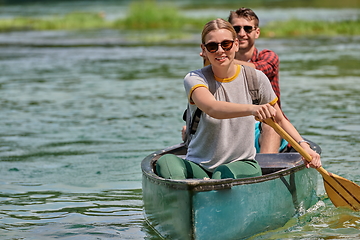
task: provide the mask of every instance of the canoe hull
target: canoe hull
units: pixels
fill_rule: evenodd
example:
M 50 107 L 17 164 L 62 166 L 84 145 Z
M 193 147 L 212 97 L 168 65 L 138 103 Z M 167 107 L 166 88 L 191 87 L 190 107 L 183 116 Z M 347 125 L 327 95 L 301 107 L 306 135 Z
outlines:
M 265 176 L 238 180 L 231 179 L 219 180 L 200 180 L 196 179 L 176 180 L 167 180 L 159 177 L 151 171 L 152 167 L 147 165 L 155 162 L 157 157 L 164 153 L 177 151 L 182 148 L 174 147 L 174 148 L 155 153 L 142 162 L 143 174 L 143 197 L 145 216 L 150 226 L 154 229 L 163 237 L 169 239 L 239 239 L 246 238 L 261 232 L 281 227 L 299 211 L 304 211 L 319 201 L 316 193 L 318 173 L 313 169 L 306 169 L 302 163 L 294 167 L 276 171 Z M 292 153 L 290 158 L 302 158 L 296 153 Z
M 318 201 L 315 190 L 317 178 L 312 174 L 313 170 L 304 170 L 281 178 L 259 183 L 234 186 L 234 187 L 228 190 L 224 190 L 207 192 L 200 192 L 196 193 L 192 200 L 196 213 L 194 213 L 195 239 L 219 239 L 219 235 L 223 239 L 239 239 L 248 237 L 258 233 L 277 228 L 282 226 L 291 218 L 295 215 L 296 211 L 303 209 L 307 209 Z M 269 189 L 276 189 L 276 191 L 269 191 Z M 301 185 L 301 188 L 296 186 Z

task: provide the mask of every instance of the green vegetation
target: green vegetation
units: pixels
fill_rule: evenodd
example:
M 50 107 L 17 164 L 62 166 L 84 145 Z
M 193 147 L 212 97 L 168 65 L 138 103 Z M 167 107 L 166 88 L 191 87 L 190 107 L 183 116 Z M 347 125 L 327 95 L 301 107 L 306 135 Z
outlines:
M 226 9 L 236 9 L 243 6 L 245 7 L 249 7 L 253 9 L 260 8 L 308 8 L 331 8 L 335 9 L 348 8 L 359 8 L 359 0 L 344 0 L 340 1 L 336 0 L 243 0 L 239 1 L 231 0 L 220 0 L 216 1 L 202 0 L 198 0 L 194 1 L 187 1 L 187 4 L 182 5 L 182 8 L 189 9 L 215 9 L 219 8 Z
M 338 22 L 314 21 L 307 21 L 295 19 L 292 19 L 287 21 L 281 22 L 275 21 L 270 23 L 261 29 L 261 33 L 262 37 L 283 38 L 283 37 L 316 36 L 325 36 L 348 35 L 360 35 L 360 19 L 351 21 L 349 20 Z
M 194 32 L 198 33 L 202 28 L 204 24 L 214 18 L 210 17 L 203 19 L 195 19 L 186 17 L 181 14 L 177 8 L 169 4 L 158 5 L 153 0 L 143 0 L 143 1 L 131 3 L 129 9 L 129 14 L 123 19 L 119 19 L 113 22 L 112 27 L 116 29 L 129 30 L 134 30 L 141 34 L 140 39 L 147 42 L 157 42 L 170 39 L 179 39 L 186 38 L 190 33 Z M 128 38 L 139 39 L 138 34 L 134 33 Z
M 130 37 L 135 38 L 139 36 L 147 41 L 158 41 L 166 39 L 182 38 L 188 34 L 195 33 L 199 33 L 205 23 L 216 17 L 198 18 L 190 18 L 183 15 L 176 7 L 166 4 L 159 5 L 153 0 L 142 0 L 130 4 L 128 14 L 125 18 L 112 21 L 105 20 L 104 13 L 90 13 L 78 12 L 70 13 L 64 16 L 56 16 L 49 18 L 28 18 L 22 17 L 10 19 L 0 19 L 0 32 L 31 30 L 67 30 L 110 29 L 128 30 Z M 360 35 L 360 20 L 350 20 L 338 22 L 318 21 L 307 21 L 292 19 L 291 20 L 280 22 L 272 22 L 261 28 L 262 32 L 262 37 L 274 37 L 279 38 L 288 37 L 311 36 L 358 35 Z
M 168 4 L 165 4 L 161 6 L 157 5 L 154 1 L 148 0 L 144 0 L 146 1 L 136 2 L 131 4 L 129 8 L 129 15 L 124 19 L 120 19 L 114 22 L 114 27 L 125 29 L 134 29 L 138 30 L 151 29 L 177 29 L 177 30 L 186 28 L 195 29 L 197 30 L 203 26 L 205 19 L 194 19 L 188 18 L 184 16 L 180 13 L 178 9 Z
M 31 18 L 19 17 L 11 19 L 0 19 L 0 31 L 3 32 L 9 31 L 30 30 L 66 30 L 87 29 L 106 28 L 111 27 L 111 24 L 105 21 L 102 13 L 91 13 L 73 12 L 75 13 L 70 13 L 62 17 L 42 18 Z
M 49 18 L 29 18 L 21 17 L 10 19 L 0 19 L 0 32 L 26 30 L 65 30 L 88 29 L 97 29 L 106 28 L 130 30 L 147 30 L 151 29 L 172 30 L 195 30 L 197 31 L 202 28 L 203 24 L 213 18 L 199 19 L 187 18 L 180 13 L 178 9 L 170 5 L 158 5 L 155 1 L 149 0 L 145 0 L 130 4 L 128 15 L 123 19 L 118 19 L 114 21 L 107 21 L 104 17 L 104 13 L 92 13 L 78 12 L 70 13 L 64 16 L 56 16 Z

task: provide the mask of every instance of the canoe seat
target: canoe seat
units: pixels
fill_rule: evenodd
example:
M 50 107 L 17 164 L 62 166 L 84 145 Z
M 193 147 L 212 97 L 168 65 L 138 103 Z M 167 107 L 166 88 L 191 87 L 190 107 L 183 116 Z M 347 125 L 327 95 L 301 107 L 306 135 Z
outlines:
M 262 169 L 262 173 L 263 175 L 273 173 L 284 169 L 293 167 L 302 164 L 303 162 L 300 154 L 296 152 L 290 152 L 292 153 L 288 153 L 266 154 L 257 154 L 255 158 L 258 162 Z M 185 158 L 185 155 L 180 154 L 176 154 L 181 158 Z
M 255 158 L 258 162 L 262 169 L 262 173 L 263 175 L 273 173 L 284 169 L 293 167 L 299 165 L 303 164 L 302 158 L 300 154 L 296 152 L 292 152 L 291 153 L 287 153 L 265 154 L 257 154 Z

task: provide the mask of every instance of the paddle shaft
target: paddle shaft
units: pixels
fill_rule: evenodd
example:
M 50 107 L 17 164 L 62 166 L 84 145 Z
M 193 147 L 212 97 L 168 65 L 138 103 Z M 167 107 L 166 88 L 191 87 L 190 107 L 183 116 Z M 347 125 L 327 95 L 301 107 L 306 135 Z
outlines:
M 293 148 L 298 152 L 309 162 L 311 162 L 312 158 L 300 145 L 300 144 L 293 139 L 290 135 L 271 118 L 264 120 L 264 122 L 269 125 L 283 138 L 288 141 Z M 319 168 L 315 168 L 323 175 L 329 175 L 329 174 L 324 168 L 320 167 Z

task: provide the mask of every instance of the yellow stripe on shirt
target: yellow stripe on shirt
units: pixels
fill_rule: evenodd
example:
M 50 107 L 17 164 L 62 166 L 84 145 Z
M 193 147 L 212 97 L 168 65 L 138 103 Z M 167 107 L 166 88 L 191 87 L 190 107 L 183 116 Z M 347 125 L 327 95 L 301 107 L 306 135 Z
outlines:
M 208 88 L 209 87 L 204 84 L 198 84 L 194 86 L 190 89 L 190 91 L 188 97 L 190 105 L 191 104 L 196 104 L 192 101 L 191 96 L 192 94 L 195 89 L 200 87 L 204 87 L 208 89 Z
M 277 97 L 269 103 L 270 105 L 274 106 L 278 100 L 278 97 Z

